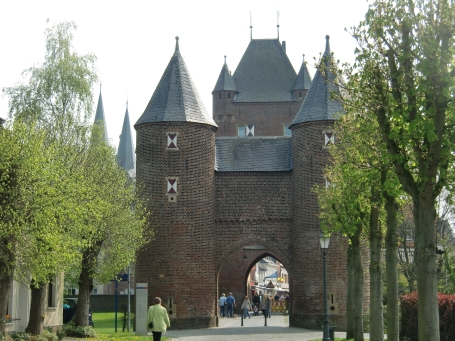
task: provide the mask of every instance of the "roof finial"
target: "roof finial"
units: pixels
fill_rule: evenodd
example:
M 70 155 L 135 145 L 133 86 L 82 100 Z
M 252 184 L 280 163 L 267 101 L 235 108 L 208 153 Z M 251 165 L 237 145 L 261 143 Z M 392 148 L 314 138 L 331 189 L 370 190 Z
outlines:
M 252 27 L 253 29 L 252 23 L 252 19 L 251 10 L 250 12 L 250 40 L 252 40 Z
M 175 52 L 179 52 L 179 37 L 177 36 L 175 37 L 176 41 Z
M 127 97 L 126 104 L 126 108 L 128 111 L 128 90 L 127 92 Z
M 226 61 L 226 54 L 224 57 L 224 64 L 226 65 L 227 64 Z
M 102 86 L 102 82 L 100 82 L 100 92 L 101 94 Z
M 325 52 L 330 52 L 330 42 L 329 44 L 330 36 L 328 35 L 326 35 L 326 45 Z
M 304 65 L 305 61 L 305 54 L 302 54 L 303 58 L 302 64 L 303 63 Z
M 277 11 L 277 38 L 279 41 L 279 27 L 280 27 L 279 23 L 279 19 L 280 15 L 279 11 Z

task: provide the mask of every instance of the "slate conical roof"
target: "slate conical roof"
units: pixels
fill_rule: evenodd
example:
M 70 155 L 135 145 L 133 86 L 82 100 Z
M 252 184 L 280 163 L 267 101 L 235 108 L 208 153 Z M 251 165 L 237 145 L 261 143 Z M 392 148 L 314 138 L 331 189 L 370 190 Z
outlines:
M 302 64 L 296 79 L 295 80 L 292 90 L 300 90 L 309 89 L 311 85 L 311 78 L 306 65 L 304 58 L 305 55 L 303 55 L 303 59 Z
M 295 101 L 294 97 L 291 91 L 297 75 L 283 48 L 278 39 L 252 39 L 249 44 L 234 74 L 234 78 L 238 93 L 234 102 L 276 102 Z
M 163 75 L 144 112 L 134 126 L 146 123 L 163 122 L 193 122 L 206 124 L 217 127 L 213 119 L 208 113 L 200 97 L 187 69 L 187 67 L 179 51 L 178 37 L 176 37 L 176 46 L 175 51 Z
M 120 167 L 124 168 L 133 178 L 135 171 L 135 152 L 134 148 L 132 130 L 129 117 L 128 106 L 128 102 L 127 105 L 123 123 L 117 154 L 117 161 Z
M 103 134 L 103 138 L 108 145 L 109 143 L 106 122 L 104 112 L 103 102 L 102 98 L 101 89 L 101 85 L 100 87 L 100 92 L 94 122 L 94 124 L 103 124 L 104 128 Z
M 326 37 L 326 48 L 322 58 L 326 66 L 325 73 L 326 73 L 326 77 L 321 73 L 319 69 L 317 70 L 309 90 L 299 111 L 290 126 L 300 123 L 312 121 L 335 120 L 342 114 L 345 112 L 340 101 L 333 98 L 340 94 L 339 89 L 333 82 L 335 77 L 329 70 L 331 54 L 328 34 Z
M 234 79 L 227 65 L 226 60 L 226 56 L 224 56 L 225 59 L 223 67 L 221 71 L 214 89 L 213 89 L 212 93 L 218 91 L 236 91 L 236 88 Z

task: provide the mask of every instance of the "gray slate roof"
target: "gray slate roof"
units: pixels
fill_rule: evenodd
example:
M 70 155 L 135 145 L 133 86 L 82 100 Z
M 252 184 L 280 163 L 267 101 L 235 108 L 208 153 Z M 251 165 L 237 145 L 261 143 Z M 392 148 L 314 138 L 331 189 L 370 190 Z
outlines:
M 303 55 L 303 59 L 302 64 L 296 79 L 293 86 L 292 90 L 298 90 L 309 89 L 311 85 L 311 78 L 306 65 L 304 58 L 305 55 Z
M 334 94 L 336 96 L 340 94 L 338 86 L 333 84 L 334 76 L 328 69 L 329 63 L 329 58 L 332 58 L 329 42 L 329 36 L 326 36 L 326 48 L 323 57 L 323 61 L 326 65 L 326 79 L 319 69 L 317 70 L 309 90 L 299 111 L 293 121 L 291 127 L 296 124 L 305 122 L 329 120 L 336 120 L 344 111 L 342 104 L 339 100 L 333 99 Z
M 125 114 L 121 133 L 119 143 L 117 154 L 117 161 L 120 167 L 124 168 L 128 172 L 135 172 L 135 153 L 133 139 L 132 130 L 129 115 L 128 108 L 127 106 Z
M 176 46 L 175 51 L 164 73 L 144 112 L 134 126 L 146 123 L 161 122 L 193 122 L 207 124 L 217 127 L 213 119 L 208 113 L 200 97 L 192 80 L 182 57 L 179 51 L 178 38 L 176 36 Z
M 219 137 L 215 139 L 216 153 L 215 170 L 221 172 L 244 171 L 288 171 L 292 170 L 292 139 L 289 137 Z
M 223 67 L 221 71 L 214 89 L 213 89 L 212 93 L 216 91 L 236 91 L 236 88 L 234 79 L 227 65 L 226 60 L 226 55 L 225 57 L 225 61 Z
M 104 113 L 103 100 L 102 101 L 101 87 L 100 90 L 99 98 L 98 102 L 94 121 L 94 124 L 103 124 L 104 128 L 103 135 L 103 137 L 106 143 L 109 144 L 106 122 Z
M 234 74 L 234 78 L 238 93 L 233 101 L 237 102 L 272 102 L 295 101 L 291 91 L 297 75 L 283 48 L 278 39 L 252 39 L 249 44 Z

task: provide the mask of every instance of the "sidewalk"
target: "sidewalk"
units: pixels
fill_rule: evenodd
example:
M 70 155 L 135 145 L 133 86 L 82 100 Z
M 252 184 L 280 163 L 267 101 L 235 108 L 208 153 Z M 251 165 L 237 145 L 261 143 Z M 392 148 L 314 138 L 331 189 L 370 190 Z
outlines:
M 182 330 L 172 330 L 172 326 L 165 335 L 176 341 L 227 341 L 248 339 L 266 341 L 274 341 L 282 339 L 284 341 L 305 341 L 322 339 L 322 331 L 318 331 L 289 327 L 289 320 L 287 315 L 276 314 L 267 320 L 267 328 L 264 324 L 264 318 L 262 315 L 258 316 L 251 316 L 251 319 L 247 318 L 243 321 L 245 326 L 241 327 L 241 318 L 226 318 L 220 319 L 219 327 L 206 329 Z M 335 336 L 341 338 L 345 337 L 345 332 L 335 332 Z

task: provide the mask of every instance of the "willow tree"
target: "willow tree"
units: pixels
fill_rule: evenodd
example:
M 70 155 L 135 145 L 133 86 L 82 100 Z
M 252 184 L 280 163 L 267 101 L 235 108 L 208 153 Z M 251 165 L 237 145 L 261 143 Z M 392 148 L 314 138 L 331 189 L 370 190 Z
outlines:
M 87 121 L 92 112 L 93 100 L 91 90 L 97 78 L 94 65 L 96 58 L 93 54 L 79 55 L 72 46 L 73 36 L 76 26 L 74 22 L 64 22 L 47 28 L 45 32 L 45 42 L 46 50 L 43 62 L 24 71 L 22 82 L 12 87 L 3 88 L 3 94 L 9 99 L 9 113 L 14 120 L 21 120 L 34 125 L 44 133 L 44 149 L 53 151 L 51 166 L 63 170 L 49 188 L 49 192 L 58 185 L 67 184 L 73 193 L 60 193 L 53 203 L 60 207 L 68 207 L 81 195 L 73 194 L 81 189 L 77 185 L 76 170 L 81 164 L 89 144 L 89 131 L 87 127 Z M 60 244 L 49 248 L 47 238 L 38 238 L 32 244 L 38 256 L 29 263 L 30 286 L 32 290 L 28 331 L 38 335 L 42 329 L 42 312 L 46 303 L 46 290 L 50 279 L 65 267 L 62 261 L 77 257 L 77 247 L 67 248 L 65 254 L 73 253 L 74 257 L 55 257 L 55 251 L 73 236 L 75 241 L 73 245 L 77 245 L 77 235 L 70 230 L 81 228 L 79 222 L 82 217 L 76 214 L 77 210 L 73 206 L 64 215 L 56 214 L 51 218 L 41 220 L 41 227 L 59 224 L 60 229 L 53 229 L 55 235 L 59 231 L 66 235 L 66 238 L 55 238 Z M 52 265 L 50 259 L 55 259 Z
M 359 92 L 365 92 L 364 106 L 374 113 L 400 183 L 412 199 L 415 228 L 415 260 L 417 274 L 419 341 L 439 340 L 439 326 L 436 277 L 436 242 L 435 223 L 436 215 L 435 201 L 445 186 L 452 186 L 449 182 L 454 160 L 454 105 L 452 100 L 454 95 L 454 69 L 455 5 L 447 0 L 376 0 L 370 7 L 365 19 L 352 32 L 358 43 L 356 66 L 359 71 Z

